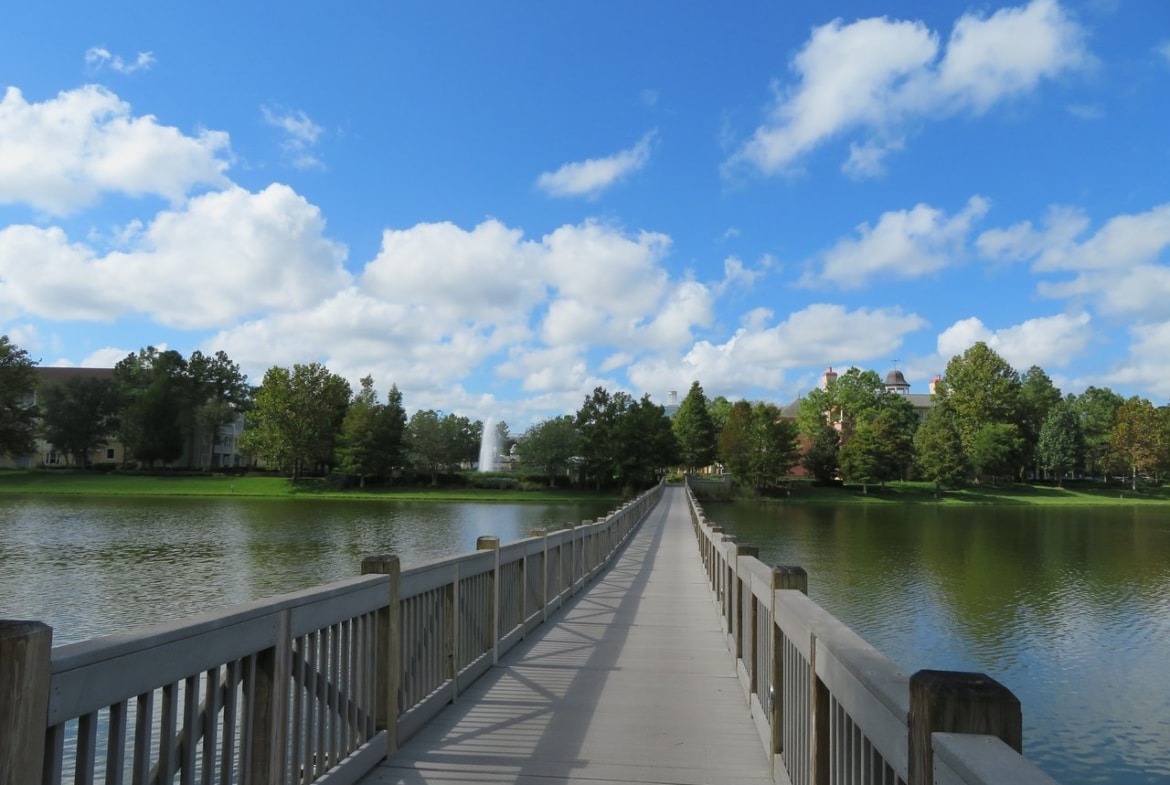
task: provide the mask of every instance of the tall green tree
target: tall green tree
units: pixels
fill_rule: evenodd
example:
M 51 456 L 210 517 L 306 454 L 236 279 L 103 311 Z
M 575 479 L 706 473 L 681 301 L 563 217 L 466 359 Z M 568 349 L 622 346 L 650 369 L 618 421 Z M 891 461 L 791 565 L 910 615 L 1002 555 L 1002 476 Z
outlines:
M 1110 389 L 1090 386 L 1080 396 L 1071 396 L 1070 400 L 1079 417 L 1085 444 L 1085 450 L 1083 470 L 1089 476 L 1104 477 L 1108 475 L 1111 438 L 1111 434 L 1117 413 L 1125 401 L 1123 397 Z
M 1038 451 L 1041 430 L 1052 409 L 1062 401 L 1062 394 L 1042 368 L 1034 365 L 1021 375 L 1019 394 L 1018 424 L 1023 442 L 1023 461 L 1026 466 L 1031 468 L 1036 476 L 1041 476 L 1044 467 Z
M 721 395 L 708 401 L 708 412 L 714 426 L 717 441 L 728 419 L 733 404 L 725 397 Z
M 555 487 L 556 477 L 567 473 L 574 458 L 579 455 L 580 443 L 575 418 L 569 415 L 559 417 L 543 421 L 530 426 L 518 443 L 517 449 L 521 462 L 526 466 L 537 469 L 547 476 L 550 488 Z
M 188 358 L 181 400 L 180 425 L 184 433 L 188 449 L 189 466 L 210 468 L 215 446 L 219 444 L 223 427 L 231 424 L 251 406 L 251 389 L 238 364 L 234 363 L 224 351 L 208 356 L 197 350 Z
M 799 457 L 798 426 L 793 420 L 780 418 L 780 410 L 772 404 L 761 402 L 754 404 L 742 400 L 733 404 L 720 441 L 720 455 L 727 467 L 740 483 L 760 491 L 774 485 L 792 469 Z
M 1000 477 L 1012 477 L 1024 451 L 1024 443 L 1017 424 L 1006 422 L 992 422 L 983 426 L 974 436 L 968 452 L 971 463 L 977 475 L 989 477 L 994 485 Z
M 1110 463 L 1131 476 L 1131 487 L 1136 490 L 1139 477 L 1152 470 L 1160 463 L 1164 446 L 1164 430 L 1161 416 L 1150 401 L 1135 396 L 1126 400 L 1117 411 L 1114 424 L 1110 434 Z
M 340 431 L 351 398 L 351 387 L 345 379 L 333 373 L 320 363 L 295 364 L 292 369 L 274 366 L 267 371 L 256 394 L 251 416 L 252 426 L 243 436 L 245 449 L 263 459 L 268 465 L 289 472 L 294 483 L 306 472 L 325 468 L 331 463 Z
M 123 404 L 119 425 L 118 436 L 133 457 L 149 466 L 177 461 L 183 454 L 185 441 L 183 417 L 190 402 L 187 363 L 179 352 L 172 350 L 161 351 L 149 345 L 115 364 L 114 374 Z
M 671 422 L 674 435 L 677 441 L 682 464 L 691 471 L 711 465 L 715 460 L 717 451 L 716 430 L 710 413 L 707 399 L 699 382 L 695 380 Z
M 984 342 L 978 342 L 948 362 L 943 379 L 936 388 L 936 397 L 945 396 L 956 423 L 964 449 L 973 464 L 979 464 L 974 452 L 977 435 L 990 425 L 1017 424 L 1019 420 L 1021 382 L 1018 372 Z
M 111 378 L 72 377 L 62 384 L 46 385 L 40 390 L 41 410 L 41 435 L 49 443 L 72 458 L 74 465 L 84 468 L 89 465 L 89 453 L 105 445 L 116 430 L 120 403 L 116 384 Z
M 352 400 L 343 420 L 337 446 L 337 466 L 342 472 L 359 478 L 359 486 L 364 488 L 367 478 L 386 479 L 401 459 L 403 430 L 404 426 L 400 395 L 396 387 L 392 389 L 391 400 L 396 394 L 400 400 L 397 407 L 380 403 L 371 375 L 360 380 L 361 387 Z
M 807 446 L 800 459 L 803 467 L 818 482 L 828 482 L 835 478 L 839 464 L 840 450 L 840 432 L 827 422 L 822 422 L 812 435 L 802 434 Z
M 680 459 L 678 446 L 672 426 L 663 406 L 653 402 L 648 394 L 635 401 L 631 399 L 617 420 L 617 457 L 615 477 L 628 495 L 657 481 L 669 467 L 676 466 Z
M 478 429 L 465 417 L 449 413 L 444 415 L 432 410 L 419 410 L 411 416 L 406 427 L 406 438 L 410 462 L 419 470 L 430 474 L 431 486 L 437 486 L 440 473 L 453 469 L 461 463 L 473 460 L 478 455 L 479 435 L 483 423 L 478 423 Z
M 931 408 L 915 435 L 915 447 L 916 469 L 921 477 L 934 483 L 937 490 L 961 483 L 967 477 L 968 465 L 953 412 L 944 399 Z
M 26 455 L 34 451 L 38 412 L 33 402 L 35 389 L 37 384 L 36 365 L 25 350 L 12 343 L 6 334 L 0 337 L 0 452 L 12 455 Z
M 1064 476 L 1084 463 L 1084 438 L 1081 429 L 1080 419 L 1071 402 L 1061 401 L 1052 407 L 1041 428 L 1037 446 L 1037 456 L 1042 466 L 1055 477 L 1058 487 L 1062 487 Z
M 581 442 L 582 469 L 585 479 L 598 488 L 610 486 L 614 482 L 617 457 L 619 448 L 618 420 L 630 403 L 629 395 L 621 392 L 612 395 L 603 387 L 597 387 L 585 400 L 574 417 Z

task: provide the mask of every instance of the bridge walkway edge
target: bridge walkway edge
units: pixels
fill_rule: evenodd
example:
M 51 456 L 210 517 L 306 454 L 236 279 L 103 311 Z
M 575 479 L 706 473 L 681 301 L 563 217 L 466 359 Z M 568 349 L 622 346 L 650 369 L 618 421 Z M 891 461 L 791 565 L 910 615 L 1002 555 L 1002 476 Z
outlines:
M 733 782 L 748 785 L 771 783 L 770 767 L 751 718 L 705 577 L 692 529 L 684 489 L 670 486 L 613 565 L 569 603 L 560 615 L 537 630 L 406 744 L 361 780 L 362 785 L 460 785 L 498 783 L 529 785 L 652 783 L 686 785 Z

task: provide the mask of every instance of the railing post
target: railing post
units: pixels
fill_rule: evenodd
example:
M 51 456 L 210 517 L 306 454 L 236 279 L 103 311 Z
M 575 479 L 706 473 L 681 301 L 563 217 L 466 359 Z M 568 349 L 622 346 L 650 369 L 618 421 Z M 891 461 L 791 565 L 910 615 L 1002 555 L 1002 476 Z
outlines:
M 286 752 L 288 735 L 291 657 L 291 612 L 286 609 L 278 614 L 276 644 L 256 654 L 254 667 L 245 672 L 245 695 L 252 695 L 252 702 L 247 711 L 249 746 L 247 766 L 250 776 L 244 779 L 249 782 L 282 785 L 286 780 Z
M 401 679 L 401 655 L 402 635 L 399 594 L 401 567 L 399 557 L 395 555 L 365 557 L 361 564 L 361 573 L 387 575 L 389 579 L 387 605 L 376 614 L 375 671 L 376 698 L 375 711 L 375 727 L 377 731 L 386 730 L 388 738 L 388 752 L 393 754 L 398 745 L 399 688 Z
M 744 582 L 740 577 L 738 558 L 743 557 L 758 557 L 760 548 L 744 544 L 737 543 L 735 550 L 735 574 L 733 598 L 735 605 L 732 615 L 733 627 L 732 634 L 735 641 L 735 657 L 741 661 L 744 657 L 745 643 L 745 630 L 743 609 L 744 601 Z M 750 595 L 750 585 L 748 591 Z
M 490 590 L 491 610 L 490 614 L 491 632 L 492 660 L 494 666 L 498 662 L 500 579 L 499 581 L 500 558 L 499 550 L 500 546 L 500 538 L 493 536 L 481 536 L 477 538 L 476 550 L 494 550 L 494 564 L 490 579 Z
M 771 614 L 772 618 L 772 656 L 770 680 L 772 692 L 768 709 L 770 715 L 772 736 L 771 743 L 773 766 L 776 766 L 776 757 L 783 752 L 783 707 L 784 699 L 783 688 L 784 684 L 783 663 L 783 636 L 779 626 L 776 622 L 776 592 L 780 590 L 797 590 L 807 595 L 808 579 L 807 573 L 803 568 L 795 566 L 774 566 L 772 570 Z
M 542 623 L 547 621 L 549 600 L 548 595 L 549 556 L 548 545 L 548 534 L 547 529 L 537 528 L 530 531 L 531 536 L 541 537 L 543 544 L 542 571 L 541 582 L 542 587 L 541 594 L 541 617 Z
M 52 642 L 52 629 L 41 621 L 0 620 L 0 785 L 23 785 L 41 782 L 50 684 L 50 666 Z
M 932 734 L 938 732 L 987 734 L 998 737 L 1017 752 L 1022 752 L 1022 713 L 1019 699 L 1007 688 L 986 674 L 929 670 L 922 670 L 912 675 L 909 682 L 910 698 L 908 753 L 909 758 L 908 785 L 930 785 L 934 779 Z

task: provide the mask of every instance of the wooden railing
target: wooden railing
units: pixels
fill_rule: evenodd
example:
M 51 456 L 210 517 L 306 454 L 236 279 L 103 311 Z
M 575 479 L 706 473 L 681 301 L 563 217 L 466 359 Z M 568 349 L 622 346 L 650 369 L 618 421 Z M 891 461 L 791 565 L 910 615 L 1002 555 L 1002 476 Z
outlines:
M 760 739 L 773 762 L 773 779 L 792 785 L 990 785 L 994 783 L 1053 785 L 1053 781 L 1021 755 L 1022 717 L 1019 701 L 1010 691 L 986 675 L 927 670 L 907 676 L 896 664 L 807 597 L 807 574 L 800 567 L 768 567 L 758 559 L 758 549 L 737 542 L 707 517 L 688 485 L 687 498 L 701 556 Z
M 364 559 L 360 577 L 122 634 L 51 648 L 52 629 L 39 622 L 0 621 L 0 785 L 58 785 L 63 782 L 150 785 L 154 783 L 269 785 L 354 782 L 432 717 L 602 569 L 662 495 L 661 485 L 607 516 L 501 546 L 495 538 L 480 538 L 479 551 L 401 569 L 396 556 Z

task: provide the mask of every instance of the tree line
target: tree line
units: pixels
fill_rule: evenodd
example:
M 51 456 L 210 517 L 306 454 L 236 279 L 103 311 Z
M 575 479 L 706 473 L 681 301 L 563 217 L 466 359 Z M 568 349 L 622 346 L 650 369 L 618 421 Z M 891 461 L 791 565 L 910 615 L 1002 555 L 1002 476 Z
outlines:
M 596 388 L 575 413 L 544 420 L 513 437 L 504 422 L 497 424 L 501 444 L 514 447 L 521 468 L 553 484 L 569 481 L 600 489 L 646 487 L 668 470 L 721 467 L 745 485 L 762 490 L 778 484 L 798 465 L 816 479 L 871 485 L 902 479 L 922 479 L 944 486 L 971 481 L 1124 476 L 1135 486 L 1141 477 L 1159 478 L 1170 470 L 1170 408 L 1136 397 L 1126 399 L 1108 388 L 1090 387 L 1079 395 L 1064 395 L 1038 365 L 1020 373 L 983 342 L 950 359 L 924 419 L 905 396 L 887 391 L 876 371 L 851 368 L 804 397 L 791 418 L 770 402 L 708 398 L 696 380 L 671 419 L 652 399 Z M 81 376 L 37 389 L 36 362 L 5 336 L 0 336 L 0 449 L 10 454 L 30 454 L 38 435 L 83 468 L 94 450 L 117 438 L 133 461 L 148 468 L 183 461 L 188 468 L 209 469 L 224 426 L 245 421 L 238 447 L 242 453 L 296 479 L 308 474 L 345 476 L 361 486 L 410 471 L 436 485 L 443 475 L 477 460 L 484 424 L 460 415 L 428 409 L 407 416 L 401 392 L 393 384 L 383 402 L 368 375 L 357 388 L 318 362 L 270 368 L 255 387 L 224 352 L 182 354 L 147 346 L 118 362 L 109 378 Z

